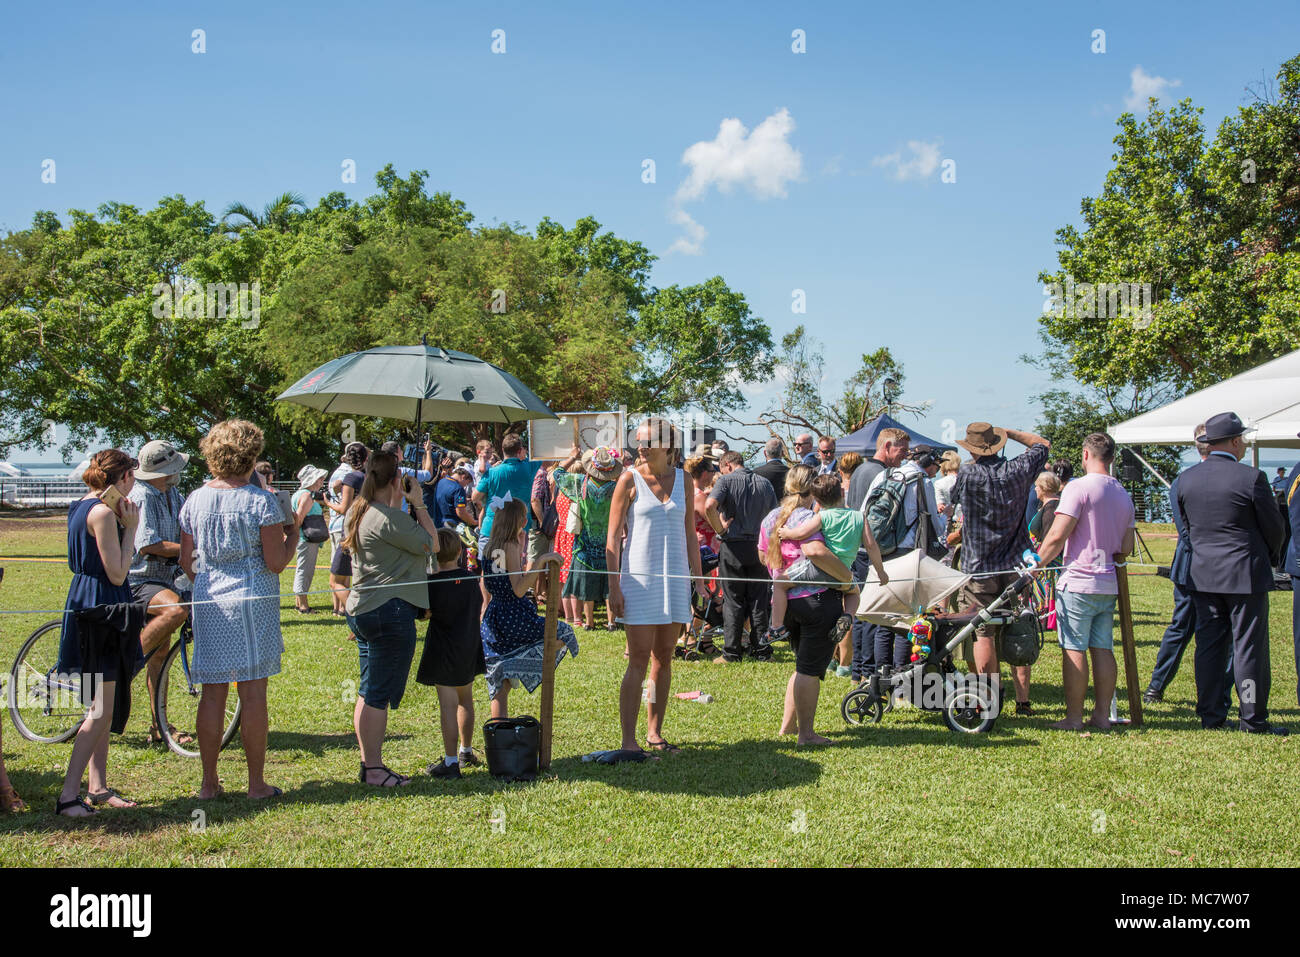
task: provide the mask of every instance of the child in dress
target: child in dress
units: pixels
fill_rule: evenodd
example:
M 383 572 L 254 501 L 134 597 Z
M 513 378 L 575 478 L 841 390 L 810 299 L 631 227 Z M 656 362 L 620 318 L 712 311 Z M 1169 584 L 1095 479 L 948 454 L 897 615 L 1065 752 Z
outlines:
M 437 552 L 438 572 L 430 577 L 428 586 L 430 616 L 423 651 L 416 676 L 417 683 L 435 686 L 439 704 L 440 722 L 444 746 L 444 758 L 429 765 L 426 772 L 434 778 L 461 778 L 461 768 L 480 764 L 472 748 L 474 717 L 473 684 L 476 675 L 485 674 L 486 666 L 479 624 L 483 598 L 477 581 L 463 570 L 460 565 L 464 549 L 460 537 L 451 527 L 437 529 Z
M 852 566 L 860 547 L 867 550 L 874 569 L 882 583 L 887 580 L 879 548 L 861 511 L 844 507 L 842 483 L 834 473 L 820 476 L 813 480 L 811 492 L 816 505 L 813 517 L 796 526 L 782 526 L 777 533 L 782 542 L 799 542 L 821 532 L 827 546 L 846 566 Z M 788 590 L 794 582 L 827 581 L 828 577 L 807 558 L 801 558 L 774 578 L 771 619 L 766 638 L 769 643 L 787 638 L 789 633 L 784 624 Z M 852 583 L 835 583 L 835 587 L 844 592 L 844 615 L 838 620 L 832 636 L 837 643 L 848 632 L 859 605 L 860 589 Z
M 526 505 L 521 501 L 512 500 L 503 504 L 494 517 L 485 555 L 479 556 L 486 573 L 482 581 L 490 597 L 480 625 L 492 718 L 509 717 L 508 697 L 512 682 L 521 684 L 531 694 L 541 682 L 545 623 L 527 593 L 549 560 L 559 560 L 554 551 L 540 556 L 535 564 L 525 568 L 527 525 Z M 557 625 L 557 637 L 561 643 L 556 660 L 557 665 L 567 651 L 576 658 L 578 646 L 574 630 L 568 622 L 560 621 Z

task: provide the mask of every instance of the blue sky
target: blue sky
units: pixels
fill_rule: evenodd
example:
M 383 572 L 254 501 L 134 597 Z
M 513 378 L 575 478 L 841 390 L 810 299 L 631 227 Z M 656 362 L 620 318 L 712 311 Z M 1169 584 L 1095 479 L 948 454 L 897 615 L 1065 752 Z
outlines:
M 1244 88 L 1297 52 L 1298 4 L 1124 3 L 868 4 L 848 3 L 171 3 L 10 6 L 0 36 L 0 229 L 23 229 L 36 209 L 92 209 L 110 199 L 151 207 L 164 194 L 180 193 L 217 211 L 236 199 L 257 207 L 286 189 L 314 200 L 335 189 L 359 199 L 374 191 L 373 173 L 384 164 L 430 170 L 430 185 L 464 200 L 479 222 L 510 221 L 532 227 L 545 215 L 567 224 L 586 214 L 659 253 L 653 284 L 690 283 L 721 274 L 781 336 L 800 321 L 825 344 L 828 392 L 835 389 L 863 352 L 887 344 L 907 369 L 907 399 L 934 403 L 918 426 L 935 434 L 975 419 L 1032 429 L 1040 412 L 1029 397 L 1049 384 L 1016 357 L 1037 347 L 1035 319 L 1045 300 L 1036 273 L 1055 264 L 1054 231 L 1078 220 L 1079 200 L 1098 192 L 1110 162 L 1116 118 L 1133 92 L 1135 68 L 1166 102 L 1188 95 L 1201 107 L 1209 131 L 1244 102 Z M 743 124 L 744 134 L 717 145 L 720 123 Z M 357 183 L 339 181 L 343 160 L 356 160 Z M 56 183 L 40 181 L 44 159 L 56 160 Z M 806 292 L 806 314 L 790 311 L 795 288 Z M 956 183 L 942 183 L 940 162 L 956 163 Z M 1091 52 L 1094 29 L 1105 30 L 1106 53 Z M 702 239 L 675 220 L 682 212 L 706 232 Z M 206 53 L 192 53 L 194 29 L 205 30 Z M 644 159 L 656 162 L 656 182 L 641 182 Z M 791 52 L 795 29 L 806 34 L 806 53 Z M 505 54 L 491 52 L 496 29 L 505 30 Z M 772 394 L 760 388 L 752 396 L 760 409 Z

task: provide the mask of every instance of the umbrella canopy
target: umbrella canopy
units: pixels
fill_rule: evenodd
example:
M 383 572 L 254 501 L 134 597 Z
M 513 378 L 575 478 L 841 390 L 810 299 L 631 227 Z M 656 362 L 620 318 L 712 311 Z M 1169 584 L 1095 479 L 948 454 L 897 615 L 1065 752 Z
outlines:
M 919 611 L 941 603 L 973 578 L 925 555 L 921 549 L 913 549 L 900 556 L 885 559 L 884 566 L 890 580 L 887 585 L 881 586 L 873 568 L 864 584 L 857 614 L 859 618 L 876 625 L 896 626 Z
M 475 356 L 426 345 L 380 347 L 339 357 L 313 370 L 276 398 L 329 413 L 362 415 L 412 421 L 475 421 L 507 423 L 523 420 L 557 418 L 543 401 L 513 375 Z
M 913 446 L 921 444 L 925 444 L 938 451 L 956 451 L 955 446 L 942 443 L 927 437 L 917 431 L 906 426 L 884 413 L 851 434 L 836 440 L 836 453 L 857 452 L 866 457 L 875 453 L 877 446 L 877 436 L 884 428 L 893 428 L 900 429 L 909 435 Z

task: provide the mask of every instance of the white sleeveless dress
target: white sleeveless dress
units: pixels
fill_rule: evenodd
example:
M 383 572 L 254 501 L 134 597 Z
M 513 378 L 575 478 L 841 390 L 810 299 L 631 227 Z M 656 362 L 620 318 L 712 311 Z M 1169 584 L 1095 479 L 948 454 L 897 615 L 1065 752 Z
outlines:
M 685 526 L 684 472 L 677 468 L 670 500 L 665 504 L 653 493 L 638 470 L 633 467 L 632 472 L 636 495 L 626 515 L 626 535 L 621 564 L 620 583 L 625 605 L 623 620 L 627 625 L 652 625 L 689 622 L 691 618 L 691 586 Z

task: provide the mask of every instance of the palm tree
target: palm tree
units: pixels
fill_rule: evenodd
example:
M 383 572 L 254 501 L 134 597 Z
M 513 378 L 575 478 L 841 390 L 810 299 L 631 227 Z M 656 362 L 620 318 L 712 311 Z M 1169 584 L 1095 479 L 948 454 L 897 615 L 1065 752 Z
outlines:
M 231 203 L 223 213 L 222 222 L 227 232 L 238 233 L 248 229 L 274 228 L 281 232 L 287 232 L 292 227 L 294 219 L 304 213 L 308 207 L 301 193 L 285 192 L 264 207 L 260 214 L 244 203 Z M 243 219 L 242 223 L 229 223 L 231 217 L 239 217 Z

